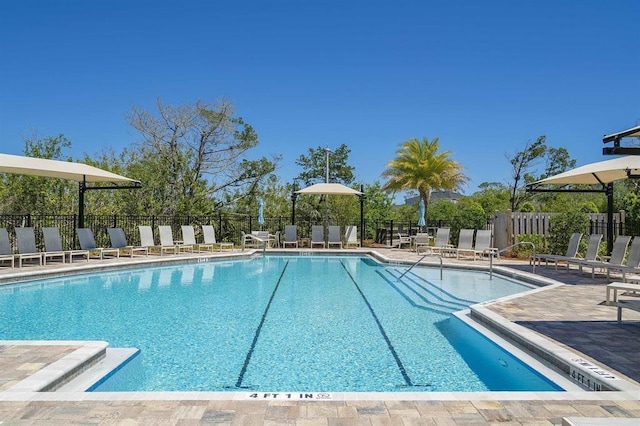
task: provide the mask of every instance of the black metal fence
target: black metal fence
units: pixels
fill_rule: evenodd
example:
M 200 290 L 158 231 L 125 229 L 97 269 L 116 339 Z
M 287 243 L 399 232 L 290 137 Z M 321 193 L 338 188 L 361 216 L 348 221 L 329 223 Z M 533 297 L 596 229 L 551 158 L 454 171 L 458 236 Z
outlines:
M 86 215 L 84 221 L 85 226 L 93 231 L 97 246 L 108 247 L 110 243 L 106 228 L 117 227 L 123 228 L 129 244 L 140 245 L 139 225 L 149 225 L 156 233 L 158 225 L 171 225 L 176 240 L 181 239 L 181 225 L 195 225 L 197 241 L 202 241 L 200 225 L 211 225 L 215 227 L 217 239 L 221 241 L 240 243 L 242 232 L 250 233 L 255 230 L 266 230 L 275 234 L 278 230 L 282 234 L 286 225 L 291 223 L 291 217 L 265 218 L 265 223 L 261 225 L 257 223 L 257 217 L 226 212 L 221 212 L 207 216 L 174 216 Z M 12 246 L 15 250 L 15 227 L 34 227 L 38 247 L 43 248 L 43 241 L 40 229 L 44 227 L 59 227 L 64 249 L 79 248 L 75 230 L 78 225 L 78 215 L 17 215 L 5 214 L 0 216 L 0 226 L 8 229 Z M 368 244 L 392 245 L 398 237 L 398 233 L 413 235 L 421 230 L 434 232 L 437 227 L 448 226 L 445 222 L 431 223 L 429 227 L 418 227 L 415 222 L 387 220 L 365 220 L 363 240 Z M 296 217 L 297 234 L 299 238 L 310 238 L 312 226 L 318 224 L 318 218 Z M 337 223 L 331 220 L 329 225 L 338 225 L 344 228 L 349 225 L 356 225 L 360 234 L 360 224 L 356 221 L 348 223 Z

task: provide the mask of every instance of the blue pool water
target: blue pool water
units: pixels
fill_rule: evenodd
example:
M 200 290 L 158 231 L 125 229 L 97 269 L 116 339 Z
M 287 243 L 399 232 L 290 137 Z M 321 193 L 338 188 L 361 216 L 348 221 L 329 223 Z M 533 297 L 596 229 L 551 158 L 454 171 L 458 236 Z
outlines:
M 261 390 L 266 391 L 426 391 L 555 390 L 560 389 L 471 329 L 451 314 L 475 303 L 528 290 L 527 286 L 496 276 L 491 281 L 486 273 L 445 270 L 441 281 L 439 269 L 416 268 L 400 279 L 407 266 L 384 266 L 364 257 L 268 256 L 246 260 L 190 264 L 148 268 L 55 279 L 5 287 L 0 292 L 0 339 L 107 340 L 111 347 L 138 347 L 141 353 L 118 372 L 93 389 L 99 391 Z

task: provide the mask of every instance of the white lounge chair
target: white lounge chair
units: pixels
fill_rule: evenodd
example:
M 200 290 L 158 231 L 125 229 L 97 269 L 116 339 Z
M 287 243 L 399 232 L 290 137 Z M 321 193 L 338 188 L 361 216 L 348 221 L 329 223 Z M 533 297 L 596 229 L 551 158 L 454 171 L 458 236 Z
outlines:
M 58 227 L 43 227 L 42 230 L 45 248 L 44 259 L 44 263 L 45 265 L 49 254 L 58 254 L 62 254 L 64 264 L 64 258 L 68 257 L 69 263 L 73 263 L 73 258 L 79 256 L 89 261 L 90 254 L 88 250 L 64 250 L 62 244 L 60 233 Z
M 15 257 L 12 252 L 8 232 L 6 228 L 0 228 L 0 262 L 9 262 L 12 268 L 16 267 L 15 266 Z
M 327 246 L 329 249 L 332 245 L 336 245 L 339 246 L 342 250 L 343 245 L 340 232 L 340 226 L 334 225 L 328 227 L 328 239 Z
M 622 273 L 622 281 L 626 281 L 626 274 L 630 273 L 632 274 L 636 274 L 640 273 L 640 237 L 634 237 L 632 242 L 629 248 L 628 254 L 624 263 L 625 264 L 618 265 L 614 264 L 606 266 L 607 274 L 608 279 L 612 271 Z
M 475 231 L 474 229 L 461 229 L 459 233 L 458 246 L 454 249 L 456 254 L 456 258 L 459 259 L 461 254 L 468 254 L 472 255 L 475 261 L 475 250 L 473 246 L 473 242 Z
M 414 241 L 414 246 L 415 250 L 419 253 L 421 247 L 425 247 L 428 251 L 430 244 L 431 236 L 427 233 L 417 233 L 415 236 Z
M 475 250 L 475 255 L 480 257 L 480 258 L 492 256 L 499 258 L 499 250 L 492 246 L 492 230 L 478 230 L 476 233 L 476 238 L 474 252 Z
M 97 247 L 95 240 L 94 235 L 91 229 L 87 228 L 77 228 L 76 231 L 80 245 L 81 249 L 88 251 L 91 253 L 97 253 L 99 259 L 104 259 L 104 255 L 109 255 L 118 258 L 120 252 L 118 248 L 107 248 Z
M 325 248 L 324 233 L 324 226 L 320 225 L 313 225 L 312 228 L 312 233 L 311 237 L 310 246 L 312 249 L 315 245 L 319 245 L 323 248 Z
M 123 228 L 106 228 L 110 239 L 112 249 L 113 248 L 118 248 L 121 255 L 124 254 L 133 257 L 137 253 L 146 256 L 148 255 L 148 247 L 144 246 L 133 246 L 128 244 Z
M 297 248 L 298 247 L 297 234 L 297 229 L 295 225 L 285 225 L 285 237 L 283 243 L 283 248 L 287 248 L 287 245 L 292 245 Z
M 438 228 L 436 232 L 436 237 L 435 242 L 433 246 L 425 246 L 428 252 L 444 254 L 448 251 L 451 251 L 453 247 L 449 242 L 450 234 L 450 228 Z
M 345 248 L 349 248 L 349 246 L 354 246 L 358 247 L 360 246 L 360 242 L 357 237 L 357 226 L 347 226 L 345 230 Z
M 566 261 L 570 259 L 578 259 L 577 255 L 579 244 L 583 234 L 581 233 L 573 233 L 570 237 L 565 255 L 545 254 L 536 254 L 535 257 L 530 257 L 530 263 L 534 263 L 537 262 L 540 266 L 543 259 L 545 262 L 545 266 L 548 266 L 549 262 L 553 262 L 556 270 L 559 261 Z
M 587 249 L 584 258 L 572 258 L 566 259 L 566 267 L 567 271 L 569 271 L 571 264 L 587 261 L 593 262 L 597 260 L 600 243 L 602 239 L 603 235 L 601 234 L 591 234 L 589 237 Z
M 219 248 L 221 252 L 225 247 L 233 250 L 234 246 L 233 242 L 217 242 L 216 237 L 215 230 L 213 225 L 202 225 L 203 237 L 205 244 L 211 244 L 215 247 L 216 246 L 220 247 Z
M 163 254 L 164 250 L 161 246 L 156 244 L 154 238 L 152 227 L 147 225 L 139 225 L 140 242 L 141 246 L 147 248 L 147 252 L 152 254 L 157 253 L 161 255 Z M 173 248 L 169 250 L 176 251 Z
M 184 244 L 192 246 L 194 250 L 200 252 L 204 251 L 213 252 L 214 244 L 212 243 L 196 243 L 195 230 L 192 225 L 182 225 L 181 228 L 182 235 L 182 239 Z
M 595 269 L 597 268 L 606 269 L 608 274 L 608 267 L 622 265 L 625 257 L 627 248 L 630 242 L 631 238 L 630 236 L 618 236 L 614 242 L 610 258 L 606 261 L 572 260 L 572 263 L 577 263 L 581 275 L 584 267 L 591 268 L 591 275 L 593 279 L 595 276 Z
M 171 226 L 165 225 L 159 225 L 158 227 L 160 239 L 160 244 L 163 249 L 171 250 L 171 247 L 174 251 L 174 254 L 178 254 L 184 252 L 189 252 L 193 253 L 193 246 L 187 245 L 188 244 L 176 243 L 174 239 Z
M 18 266 L 22 267 L 24 259 L 34 259 L 38 260 L 39 265 L 42 265 L 44 257 L 42 253 L 38 251 L 36 246 L 34 228 L 30 227 L 16 227 L 15 229 L 18 253 L 16 257 L 18 261 Z
M 410 248 L 412 241 L 410 237 L 399 232 L 396 235 L 396 239 L 394 240 L 393 247 L 397 246 L 398 248 L 402 248 L 403 245 L 408 245 Z

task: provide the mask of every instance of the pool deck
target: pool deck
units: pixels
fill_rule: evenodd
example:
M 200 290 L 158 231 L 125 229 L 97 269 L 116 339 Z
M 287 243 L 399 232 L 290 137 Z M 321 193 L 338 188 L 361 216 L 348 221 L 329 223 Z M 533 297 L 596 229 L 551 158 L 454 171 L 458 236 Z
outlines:
M 536 276 L 543 276 L 555 284 L 520 296 L 507 298 L 478 307 L 506 324 L 519 327 L 554 347 L 569 350 L 578 357 L 630 383 L 632 391 L 590 392 L 577 391 L 539 393 L 531 392 L 352 394 L 330 400 L 305 399 L 286 399 L 283 395 L 259 394 L 256 400 L 243 393 L 186 392 L 124 393 L 34 392 L 51 371 L 81 355 L 89 359 L 102 349 L 99 341 L 83 347 L 83 342 L 0 342 L 0 423 L 13 425 L 88 424 L 113 425 L 186 425 L 207 424 L 254 425 L 559 425 L 564 417 L 607 418 L 602 424 L 612 424 L 613 418 L 640 418 L 640 389 L 640 357 L 640 312 L 624 310 L 622 325 L 616 322 L 616 307 L 604 305 L 606 279 L 548 267 L 536 267 Z M 77 262 L 72 265 L 26 266 L 21 269 L 0 268 L 0 283 L 44 273 L 54 275 L 71 273 L 88 268 L 109 269 L 133 264 L 182 259 L 198 255 L 173 256 Z M 502 259 L 493 261 L 497 269 L 507 268 L 515 276 L 529 276 L 533 270 L 526 262 Z M 414 261 L 420 258 L 408 250 L 375 248 L 376 252 L 389 259 Z M 445 258 L 443 263 L 471 267 L 487 267 L 488 260 L 458 260 Z

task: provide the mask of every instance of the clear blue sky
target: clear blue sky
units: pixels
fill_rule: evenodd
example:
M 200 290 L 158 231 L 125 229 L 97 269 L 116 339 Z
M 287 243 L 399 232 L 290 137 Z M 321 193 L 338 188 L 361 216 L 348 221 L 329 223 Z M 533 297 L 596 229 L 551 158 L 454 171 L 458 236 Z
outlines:
M 72 141 L 74 157 L 127 146 L 139 138 L 124 119 L 134 104 L 153 110 L 157 97 L 172 105 L 230 98 L 238 114 L 255 127 L 261 142 L 251 157 L 281 153 L 284 157 L 277 174 L 287 183 L 300 171 L 293 161 L 311 147 L 349 145 L 350 158 L 359 182 L 374 182 L 394 155 L 399 143 L 411 137 L 439 137 L 442 149 L 450 150 L 472 180 L 464 192 L 471 194 L 482 181 L 508 182 L 510 171 L 506 157 L 543 134 L 550 146 L 567 148 L 579 165 L 602 160 L 602 135 L 633 127 L 640 119 L 640 0 L 359 1 L 319 1 L 287 0 L 261 1 L 163 1 L 9 0 L 0 2 L 0 152 L 21 154 L 24 138 L 35 130 L 40 137 L 63 133 Z

